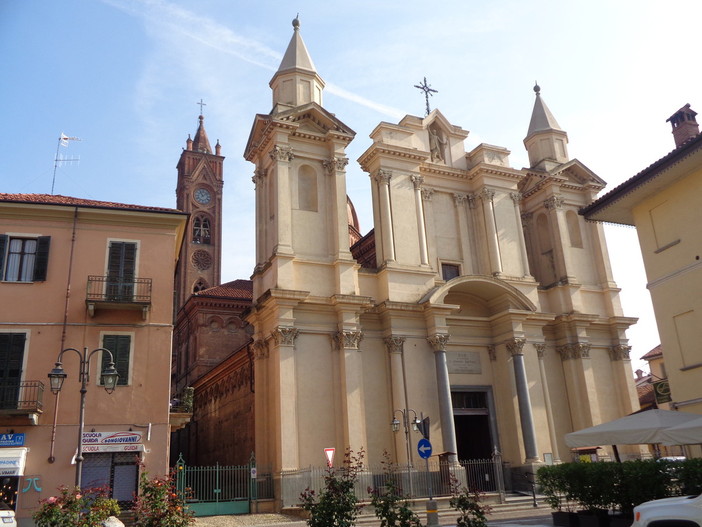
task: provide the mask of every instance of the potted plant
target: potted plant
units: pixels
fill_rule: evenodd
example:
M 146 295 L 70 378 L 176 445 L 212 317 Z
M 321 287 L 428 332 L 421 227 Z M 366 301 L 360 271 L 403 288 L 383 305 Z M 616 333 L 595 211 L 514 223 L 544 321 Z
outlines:
M 563 464 L 561 465 L 553 465 L 540 467 L 537 472 L 537 482 L 540 488 L 540 492 L 545 496 L 545 501 L 553 510 L 551 513 L 554 526 L 563 527 L 579 527 L 579 521 L 578 516 L 572 509 L 567 495 L 568 487 L 568 482 L 564 475 L 567 469 L 567 465 Z

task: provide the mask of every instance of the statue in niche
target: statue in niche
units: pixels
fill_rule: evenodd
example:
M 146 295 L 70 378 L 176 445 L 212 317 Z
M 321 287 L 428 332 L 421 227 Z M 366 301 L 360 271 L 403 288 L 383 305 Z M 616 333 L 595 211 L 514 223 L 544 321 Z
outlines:
M 431 162 L 445 162 L 444 151 L 445 146 L 447 142 L 446 140 L 442 138 L 440 132 L 433 128 L 429 128 L 429 142 L 431 158 Z

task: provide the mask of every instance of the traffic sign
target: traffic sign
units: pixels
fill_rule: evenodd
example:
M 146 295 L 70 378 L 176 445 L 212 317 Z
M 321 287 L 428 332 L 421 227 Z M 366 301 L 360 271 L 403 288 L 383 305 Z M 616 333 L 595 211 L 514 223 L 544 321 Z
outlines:
M 335 448 L 325 448 L 324 451 L 325 455 L 327 459 L 327 466 L 331 468 L 333 465 L 334 456 L 335 452 Z
M 423 438 L 419 440 L 417 448 L 420 457 L 424 459 L 428 459 L 432 453 L 432 446 L 429 440 Z

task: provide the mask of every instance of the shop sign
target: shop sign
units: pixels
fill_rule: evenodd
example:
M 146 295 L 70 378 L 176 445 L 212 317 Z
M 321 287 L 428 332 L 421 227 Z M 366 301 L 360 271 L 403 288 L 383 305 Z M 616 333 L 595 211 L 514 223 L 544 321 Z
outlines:
M 124 431 L 113 431 L 111 432 L 83 432 L 82 443 L 84 447 L 88 445 L 129 445 L 142 443 L 142 432 Z
M 0 447 L 15 447 L 24 446 L 25 438 L 25 433 L 6 433 L 4 434 L 0 434 Z

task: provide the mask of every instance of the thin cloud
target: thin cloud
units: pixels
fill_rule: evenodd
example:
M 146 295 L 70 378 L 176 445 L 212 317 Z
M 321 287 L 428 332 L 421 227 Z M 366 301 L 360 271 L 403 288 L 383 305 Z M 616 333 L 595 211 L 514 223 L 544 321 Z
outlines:
M 152 31 L 155 37 L 162 39 L 172 39 L 173 33 L 176 32 L 198 43 L 270 71 L 276 71 L 277 66 L 282 59 L 282 54 L 252 39 L 240 36 L 227 27 L 220 24 L 213 20 L 162 0 L 101 0 L 106 4 L 144 21 L 148 30 Z M 401 119 L 406 114 L 397 109 L 378 103 L 327 82 L 326 89 L 330 93 L 393 118 Z

